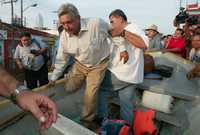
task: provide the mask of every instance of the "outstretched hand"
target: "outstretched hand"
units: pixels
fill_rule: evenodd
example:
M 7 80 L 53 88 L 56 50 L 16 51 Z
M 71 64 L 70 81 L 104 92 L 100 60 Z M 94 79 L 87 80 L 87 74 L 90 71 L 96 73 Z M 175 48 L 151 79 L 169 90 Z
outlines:
M 16 97 L 17 103 L 23 110 L 31 112 L 35 118 L 39 121 L 40 127 L 41 129 L 45 129 L 50 127 L 52 123 L 55 123 L 57 119 L 57 108 L 54 102 L 47 97 L 43 95 L 38 94 L 30 91 L 23 91 Z
M 51 87 L 55 86 L 56 81 L 50 80 L 49 81 L 48 86 L 50 87 L 53 86 Z
M 122 51 L 124 52 L 120 52 L 120 61 L 123 60 L 124 62 L 124 64 L 128 61 L 129 57 L 128 52 L 126 51 Z

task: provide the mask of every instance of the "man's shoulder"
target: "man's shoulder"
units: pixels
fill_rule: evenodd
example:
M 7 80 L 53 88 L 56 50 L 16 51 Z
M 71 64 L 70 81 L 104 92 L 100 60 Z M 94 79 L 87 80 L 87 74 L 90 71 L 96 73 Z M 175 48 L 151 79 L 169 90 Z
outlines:
M 124 28 L 127 30 L 132 30 L 139 29 L 139 27 L 136 23 L 132 22 L 128 22 L 127 26 Z

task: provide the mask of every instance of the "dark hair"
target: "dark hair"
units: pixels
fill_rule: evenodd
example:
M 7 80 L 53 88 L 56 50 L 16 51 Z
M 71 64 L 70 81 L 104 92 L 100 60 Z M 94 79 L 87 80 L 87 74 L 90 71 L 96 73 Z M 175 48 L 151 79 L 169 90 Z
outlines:
M 161 37 L 161 41 L 162 40 L 166 38 L 168 37 L 165 35 Z
M 20 38 L 24 37 L 28 37 L 31 38 L 31 34 L 28 32 L 23 32 L 20 34 Z
M 120 9 L 115 9 L 117 10 L 112 11 L 109 16 L 110 19 L 111 16 L 115 16 L 122 17 L 123 20 L 126 21 L 127 21 L 127 17 L 124 12 Z
M 196 31 L 192 37 L 193 38 L 197 36 L 200 36 L 200 33 L 197 32 Z
M 184 32 L 183 29 L 179 28 L 177 28 L 176 31 L 180 31 L 182 36 L 183 34 L 184 36 Z

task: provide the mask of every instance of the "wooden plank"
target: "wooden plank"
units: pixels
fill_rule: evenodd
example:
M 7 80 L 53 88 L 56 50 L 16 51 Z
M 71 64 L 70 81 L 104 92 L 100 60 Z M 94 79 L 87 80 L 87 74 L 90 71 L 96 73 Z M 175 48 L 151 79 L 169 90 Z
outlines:
M 59 114 L 57 122 L 51 126 L 52 127 L 42 132 L 42 135 L 97 135 L 97 134 L 82 126 L 67 118 Z

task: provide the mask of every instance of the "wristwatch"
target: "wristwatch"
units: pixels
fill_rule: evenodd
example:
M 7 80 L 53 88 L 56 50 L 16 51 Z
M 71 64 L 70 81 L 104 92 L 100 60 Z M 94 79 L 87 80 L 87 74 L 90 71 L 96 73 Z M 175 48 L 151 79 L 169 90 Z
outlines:
M 120 35 L 121 37 L 125 37 L 125 31 L 127 30 L 123 30 Z
M 10 100 L 15 104 L 17 103 L 16 99 L 17 95 L 18 95 L 23 91 L 29 89 L 27 87 L 21 84 L 18 84 L 16 87 L 16 88 L 10 96 Z

